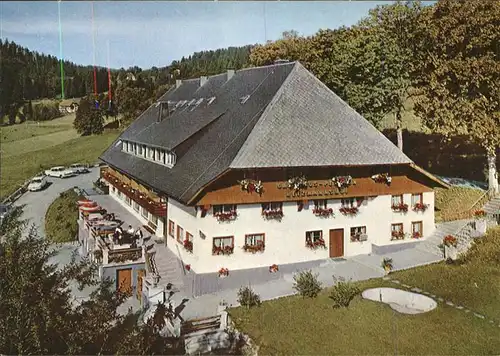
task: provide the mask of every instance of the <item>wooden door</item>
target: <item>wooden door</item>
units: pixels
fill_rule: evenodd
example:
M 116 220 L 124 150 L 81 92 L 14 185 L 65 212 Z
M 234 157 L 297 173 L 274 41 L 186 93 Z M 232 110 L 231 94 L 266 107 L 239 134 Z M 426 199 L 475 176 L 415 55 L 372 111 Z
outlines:
M 138 270 L 137 279 L 137 285 L 136 283 L 137 288 L 136 295 L 138 300 L 141 301 L 142 299 L 142 291 L 143 279 L 145 275 L 145 270 L 141 269 L 142 270 Z
M 116 282 L 117 280 L 117 287 L 116 285 L 117 290 L 121 290 L 123 292 L 130 292 L 132 288 L 132 270 L 131 268 L 129 269 L 123 269 L 117 270 L 117 277 Z
M 341 257 L 344 255 L 344 230 L 342 229 L 332 229 L 329 233 L 329 254 L 330 258 Z

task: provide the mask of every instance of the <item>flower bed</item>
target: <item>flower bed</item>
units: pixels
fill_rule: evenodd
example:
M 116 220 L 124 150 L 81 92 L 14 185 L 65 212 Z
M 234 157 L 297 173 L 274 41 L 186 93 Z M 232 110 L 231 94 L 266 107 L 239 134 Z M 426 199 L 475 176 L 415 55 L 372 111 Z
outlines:
M 314 208 L 313 210 L 313 214 L 317 216 L 324 217 L 328 217 L 332 215 L 333 215 L 333 209 L 331 208 Z
M 359 211 L 358 207 L 341 207 L 339 210 L 342 214 L 347 215 L 356 215 Z
M 282 219 L 284 215 L 282 210 L 281 209 L 277 210 L 263 210 L 261 215 L 267 219 L 273 219 L 280 220 Z
M 403 203 L 396 205 L 392 205 L 392 210 L 396 212 L 404 212 L 404 213 L 408 212 L 408 204 Z
M 308 240 L 306 242 L 306 247 L 311 249 L 326 248 L 326 246 L 325 241 L 321 238 L 313 242 L 314 241 Z
M 234 247 L 232 246 L 218 247 L 214 246 L 212 250 L 212 254 L 215 255 L 229 255 L 233 254 L 234 250 Z

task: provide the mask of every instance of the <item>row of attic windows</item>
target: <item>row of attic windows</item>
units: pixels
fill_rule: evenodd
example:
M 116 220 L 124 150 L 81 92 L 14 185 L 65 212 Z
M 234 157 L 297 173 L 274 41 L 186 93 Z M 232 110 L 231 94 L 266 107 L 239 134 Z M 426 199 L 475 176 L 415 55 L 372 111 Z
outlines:
M 166 150 L 148 146 L 146 145 L 131 142 L 127 141 L 122 141 L 122 151 L 135 155 L 140 157 L 166 166 L 171 168 L 175 165 L 176 161 L 176 157 L 175 153 Z
M 201 99 L 182 100 L 175 102 L 169 102 L 169 113 L 172 113 L 180 109 L 193 111 L 194 110 L 206 99 L 202 98 L 199 98 Z M 207 106 L 213 103 L 216 98 L 217 97 L 211 97 L 207 99 Z

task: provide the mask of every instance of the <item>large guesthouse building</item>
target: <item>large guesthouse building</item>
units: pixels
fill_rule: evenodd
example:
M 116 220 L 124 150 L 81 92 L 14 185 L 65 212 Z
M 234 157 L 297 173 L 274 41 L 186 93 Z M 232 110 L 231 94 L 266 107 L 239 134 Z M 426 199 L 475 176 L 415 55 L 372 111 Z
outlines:
M 156 236 L 163 237 L 169 250 L 195 273 L 214 273 L 223 268 L 236 270 L 289 264 L 370 253 L 375 246 L 402 244 L 428 237 L 434 230 L 434 188 L 447 185 L 421 169 L 373 126 L 296 61 L 234 71 L 209 77 L 180 81 L 142 114 L 100 157 L 108 166 L 101 174 L 110 187 L 110 194 L 152 229 Z

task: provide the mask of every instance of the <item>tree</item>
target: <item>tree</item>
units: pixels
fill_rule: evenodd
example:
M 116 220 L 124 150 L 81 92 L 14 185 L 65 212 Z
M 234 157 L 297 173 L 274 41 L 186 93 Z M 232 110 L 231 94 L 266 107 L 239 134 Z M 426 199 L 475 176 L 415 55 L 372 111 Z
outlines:
M 83 136 L 86 136 L 94 134 L 102 134 L 104 130 L 104 120 L 103 115 L 101 109 L 97 108 L 91 103 L 89 99 L 82 99 L 80 102 L 79 108 L 76 114 L 74 122 L 74 127 L 77 131 L 77 132 Z
M 422 117 L 428 127 L 447 136 L 455 134 L 468 134 L 470 138 L 485 149 L 487 157 L 489 187 L 497 194 L 499 190 L 496 163 L 496 150 L 500 145 L 500 33 L 499 29 L 500 17 L 500 1 L 460 1 L 440 0 L 435 6 L 426 8 L 421 15 L 417 34 L 419 46 L 417 60 L 422 63 L 421 68 L 415 75 L 419 79 L 418 86 L 419 94 L 415 108 Z
M 100 282 L 95 278 L 96 266 L 87 261 L 77 262 L 73 259 L 69 265 L 62 267 L 49 263 L 50 257 L 54 255 L 48 243 L 36 235 L 36 230 L 32 228 L 27 237 L 22 237 L 26 222 L 18 220 L 23 210 L 16 208 L 0 226 L 0 308 L 2 312 L 0 322 L 0 353 L 5 354 L 135 354 L 139 355 L 162 354 L 182 354 L 181 345 L 176 339 L 163 337 L 159 334 L 163 326 L 158 320 L 164 323 L 165 308 L 158 308 L 155 316 L 142 326 L 138 324 L 139 314 L 120 315 L 116 310 L 127 299 L 129 295 L 113 290 L 111 281 Z M 69 288 L 76 283 L 79 288 L 94 286 L 95 290 L 86 301 L 76 305 Z
M 252 65 L 257 66 L 261 66 L 273 64 L 276 60 L 280 59 L 292 61 L 298 60 L 299 61 L 304 62 L 308 51 L 308 47 L 309 43 L 308 39 L 304 37 L 300 37 L 296 31 L 292 30 L 283 32 L 282 38 L 276 41 L 268 43 L 264 45 L 257 45 L 252 49 L 249 60 Z

